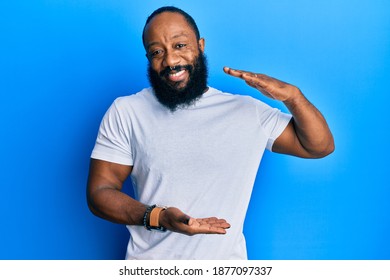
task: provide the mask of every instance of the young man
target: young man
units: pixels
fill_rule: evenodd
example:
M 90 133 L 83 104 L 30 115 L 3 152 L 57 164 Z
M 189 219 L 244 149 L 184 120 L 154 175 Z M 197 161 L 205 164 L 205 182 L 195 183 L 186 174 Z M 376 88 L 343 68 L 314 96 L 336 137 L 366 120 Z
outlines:
M 186 12 L 173 7 L 163 7 L 152 13 L 146 22 L 143 33 L 143 41 L 149 63 L 148 72 L 151 87 L 129 96 L 118 98 L 106 113 L 100 127 L 91 162 L 88 186 L 88 201 L 91 211 L 102 218 L 118 223 L 126 224 L 130 232 L 130 239 L 127 250 L 126 259 L 247 259 L 243 225 L 257 171 L 265 148 L 276 152 L 308 158 L 324 157 L 334 150 L 333 137 L 323 116 L 303 95 L 297 87 L 267 76 L 224 67 L 225 73 L 241 79 L 267 96 L 283 102 L 292 114 L 285 114 L 251 97 L 224 93 L 207 85 L 206 59 L 204 55 L 205 41 L 200 35 L 195 22 Z M 136 200 L 121 192 L 122 185 L 130 175 L 135 189 Z

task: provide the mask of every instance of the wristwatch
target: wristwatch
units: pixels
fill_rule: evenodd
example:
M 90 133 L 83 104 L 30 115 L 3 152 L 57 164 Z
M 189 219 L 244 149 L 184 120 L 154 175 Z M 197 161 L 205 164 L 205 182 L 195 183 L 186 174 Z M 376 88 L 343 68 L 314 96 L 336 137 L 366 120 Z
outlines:
M 147 208 L 147 209 L 144 215 L 144 220 L 143 220 L 145 228 L 150 231 L 153 230 L 164 232 L 168 229 L 159 224 L 159 217 L 161 212 L 167 209 L 167 207 L 166 206 L 152 205 Z

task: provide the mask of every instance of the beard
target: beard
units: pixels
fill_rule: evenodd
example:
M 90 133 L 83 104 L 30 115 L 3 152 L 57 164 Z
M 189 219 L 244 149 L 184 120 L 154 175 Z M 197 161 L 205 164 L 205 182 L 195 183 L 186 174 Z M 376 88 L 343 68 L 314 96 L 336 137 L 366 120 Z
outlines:
M 207 68 L 207 60 L 204 54 L 200 50 L 198 55 L 195 59 L 193 65 L 180 65 L 176 66 L 172 70 L 169 66 L 159 73 L 153 69 L 149 62 L 148 67 L 148 77 L 151 85 L 159 102 L 173 112 L 178 109 L 185 108 L 193 104 L 200 98 L 207 88 L 208 69 Z M 189 74 L 188 83 L 181 87 L 181 81 L 173 84 L 168 83 L 165 77 L 173 70 L 178 72 L 184 69 L 187 70 Z

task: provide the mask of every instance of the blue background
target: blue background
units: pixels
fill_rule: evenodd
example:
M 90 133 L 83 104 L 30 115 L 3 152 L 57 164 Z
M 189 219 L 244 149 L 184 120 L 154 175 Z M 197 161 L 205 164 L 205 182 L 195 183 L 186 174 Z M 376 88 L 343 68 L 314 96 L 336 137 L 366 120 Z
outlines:
M 148 85 L 146 77 L 146 60 L 141 41 L 141 32 L 146 18 L 154 9 L 167 4 L 174 4 L 189 12 L 198 23 L 202 36 L 206 38 L 206 48 L 210 69 L 210 85 L 228 92 L 251 95 L 285 111 L 284 105 L 268 99 L 241 81 L 225 75 L 221 68 L 225 66 L 265 73 L 298 86 L 326 117 L 335 137 L 337 151 L 323 160 L 305 160 L 267 152 L 264 156 L 254 190 L 245 226 L 250 259 L 390 259 L 389 149 L 388 89 L 390 77 L 390 2 L 377 0 L 278 1 L 160 1 L 56 0 L 0 1 L 0 122 L 1 126 L 0 189 L 0 259 L 123 259 L 128 235 L 124 226 L 113 224 L 93 216 L 87 208 L 85 190 L 90 155 L 101 118 L 115 97 L 133 93 Z M 131 192 L 128 183 L 125 190 Z

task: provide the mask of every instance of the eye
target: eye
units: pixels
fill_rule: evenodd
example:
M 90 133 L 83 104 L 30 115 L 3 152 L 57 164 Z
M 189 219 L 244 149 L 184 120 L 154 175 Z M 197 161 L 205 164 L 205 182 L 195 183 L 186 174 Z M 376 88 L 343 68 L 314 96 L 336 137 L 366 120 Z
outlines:
M 162 50 L 155 50 L 150 52 L 148 53 L 150 54 L 148 54 L 150 58 L 153 58 L 161 56 L 163 52 Z
M 180 43 L 176 45 L 177 50 L 178 49 L 182 48 L 186 46 L 186 44 Z

